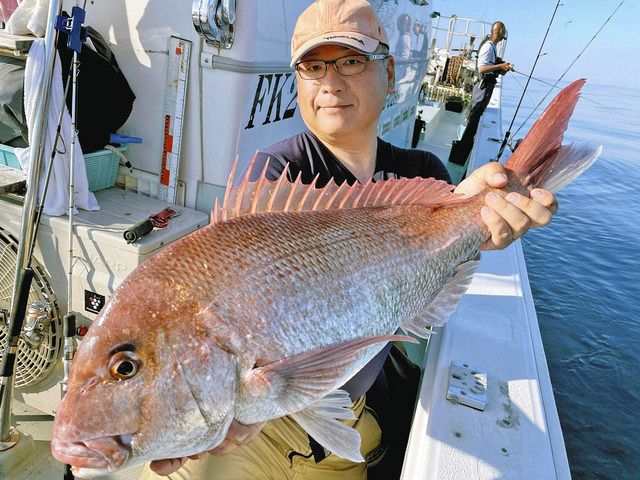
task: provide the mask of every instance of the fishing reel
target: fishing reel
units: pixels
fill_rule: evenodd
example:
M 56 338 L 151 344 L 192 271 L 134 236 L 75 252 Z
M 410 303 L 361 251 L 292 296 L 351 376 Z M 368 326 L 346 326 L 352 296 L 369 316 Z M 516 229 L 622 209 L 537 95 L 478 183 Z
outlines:
M 48 302 L 39 300 L 32 302 L 28 305 L 24 326 L 20 337 L 24 344 L 33 350 L 38 349 L 47 335 L 50 331 L 53 317 L 51 305 Z M 9 311 L 6 309 L 0 309 L 0 324 L 6 328 L 9 326 Z
M 53 316 L 51 305 L 45 301 L 39 300 L 28 304 L 23 330 L 20 336 L 21 340 L 30 348 L 34 350 L 39 348 L 46 336 L 50 333 Z M 0 310 L 0 326 L 7 328 L 9 327 L 9 310 L 4 308 Z
M 52 319 L 52 310 L 50 304 L 45 301 L 40 300 L 29 303 L 23 329 L 21 336 L 26 345 L 33 349 L 38 349 L 45 337 L 49 333 Z
M 501 58 L 497 56 L 495 63 L 497 65 L 504 63 L 506 62 Z M 509 69 L 508 71 L 512 72 L 515 70 L 515 66 L 513 64 L 509 64 Z M 501 70 L 496 73 L 499 75 L 503 75 L 508 72 L 506 72 L 505 72 Z

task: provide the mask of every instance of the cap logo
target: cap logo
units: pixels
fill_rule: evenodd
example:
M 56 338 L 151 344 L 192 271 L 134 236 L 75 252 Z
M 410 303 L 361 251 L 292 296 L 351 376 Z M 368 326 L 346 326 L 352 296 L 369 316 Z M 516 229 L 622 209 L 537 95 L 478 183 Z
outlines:
M 346 35 L 330 35 L 324 37 L 325 40 L 344 39 L 348 39 L 356 41 L 362 45 L 364 46 L 364 41 L 358 38 L 353 37 Z

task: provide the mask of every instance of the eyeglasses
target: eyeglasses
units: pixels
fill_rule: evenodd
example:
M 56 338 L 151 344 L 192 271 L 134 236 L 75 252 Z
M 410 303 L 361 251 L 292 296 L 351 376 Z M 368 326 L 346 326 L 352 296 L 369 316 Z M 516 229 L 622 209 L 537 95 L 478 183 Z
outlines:
M 323 78 L 325 76 L 328 64 L 333 64 L 337 72 L 343 76 L 349 76 L 361 73 L 366 70 L 368 61 L 376 61 L 388 58 L 391 55 L 385 54 L 359 54 L 355 55 L 351 55 L 335 59 L 330 61 L 320 60 L 311 60 L 299 62 L 294 66 L 301 78 L 309 80 L 315 80 Z

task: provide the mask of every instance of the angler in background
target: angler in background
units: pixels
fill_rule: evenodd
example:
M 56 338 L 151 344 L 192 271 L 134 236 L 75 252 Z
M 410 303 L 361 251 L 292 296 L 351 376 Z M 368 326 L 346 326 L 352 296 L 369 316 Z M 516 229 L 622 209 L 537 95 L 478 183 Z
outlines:
M 476 62 L 476 76 L 472 94 L 472 105 L 466 128 L 460 140 L 453 141 L 449 161 L 459 165 L 464 165 L 472 149 L 479 122 L 490 100 L 498 75 L 504 74 L 512 69 L 512 65 L 497 56 L 497 44 L 507 37 L 507 31 L 505 26 L 501 21 L 497 21 L 492 24 L 491 36 L 485 39 L 480 45 Z
M 317 186 L 322 187 L 332 180 L 339 184 L 398 178 L 429 177 L 450 181 L 446 168 L 436 156 L 428 152 L 396 147 L 377 137 L 377 126 L 387 95 L 394 91 L 395 80 L 394 59 L 389 53 L 389 40 L 380 20 L 370 4 L 363 0 L 317 0 L 298 18 L 291 44 L 291 66 L 295 68 L 298 87 L 298 104 L 308 130 L 259 152 L 252 173 L 252 179 L 257 179 L 265 167 L 267 179 L 278 179 L 288 163 L 288 179 L 293 182 L 299 173 L 303 183 L 310 183 L 318 175 Z M 327 452 L 290 417 L 283 417 L 258 425 L 244 426 L 234 421 L 225 441 L 208 455 L 154 461 L 144 471 L 141 480 L 159 479 L 158 474 L 181 480 L 230 480 L 299 478 L 325 480 L 377 478 L 399 478 L 420 374 L 398 348 L 389 344 L 342 388 L 349 393 L 357 419 L 353 425 L 362 437 L 361 452 L 367 463 L 355 463 Z M 528 230 L 548 224 L 557 210 L 556 197 L 548 191 L 535 189 L 531 198 L 512 192 L 506 199 L 492 193 L 486 196 L 482 216 L 491 233 L 491 237 L 481 249 L 503 249 Z M 456 192 L 471 196 L 488 187 L 500 188 L 507 185 L 507 177 L 501 164 L 494 162 L 476 170 L 456 188 Z M 506 33 L 501 23 L 501 29 L 495 30 L 500 38 Z

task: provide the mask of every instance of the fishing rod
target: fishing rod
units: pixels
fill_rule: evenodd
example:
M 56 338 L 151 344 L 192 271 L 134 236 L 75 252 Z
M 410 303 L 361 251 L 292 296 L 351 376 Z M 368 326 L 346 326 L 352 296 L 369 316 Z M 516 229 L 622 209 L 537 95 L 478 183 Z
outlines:
M 513 126 L 514 122 L 528 86 L 538 61 L 541 56 L 542 50 L 545 43 L 552 24 L 562 0 L 558 0 L 547 28 L 546 32 L 542 41 L 537 55 L 526 83 L 522 94 L 519 101 L 508 129 L 507 129 L 497 156 L 494 160 L 498 162 L 507 144 L 510 135 L 510 131 Z
M 513 80 L 517 83 L 519 87 L 523 89 L 524 92 L 526 92 L 525 88 L 524 87 L 517 78 L 518 77 L 513 77 Z M 528 98 L 531 103 L 531 105 L 535 105 L 535 101 L 527 92 L 526 94 Z M 515 69 L 511 68 L 511 71 L 517 73 Z M 536 79 L 532 77 L 532 79 L 534 79 L 535 80 Z
M 563 88 L 557 85 L 540 79 L 535 77 L 531 77 L 531 79 L 546 85 L 552 86 L 553 88 L 559 90 Z M 593 103 L 599 106 L 606 108 L 610 108 L 610 107 L 594 100 L 581 94 L 581 98 L 585 100 Z M 513 72 L 523 76 L 528 76 L 528 74 L 523 73 L 516 70 L 512 70 Z M 536 109 L 541 105 L 538 103 L 535 108 Z M 514 137 L 518 133 L 518 129 L 514 134 Z M 532 103 L 536 103 L 530 97 L 529 97 L 532 101 Z M 522 85 L 518 82 L 517 82 L 520 86 Z
M 15 381 L 14 370 L 17 358 L 19 340 L 26 312 L 29 292 L 34 273 L 31 267 L 30 245 L 33 240 L 35 210 L 40 184 L 40 170 L 44 156 L 45 133 L 47 126 L 47 111 L 50 100 L 50 91 L 54 61 L 55 42 L 56 34 L 53 25 L 62 8 L 62 1 L 52 0 L 49 4 L 45 37 L 45 62 L 38 104 L 36 108 L 34 126 L 31 139 L 30 166 L 27 183 L 28 187 L 23 205 L 19 240 L 17 252 L 16 269 L 9 322 L 3 355 L 0 364 L 0 444 L 4 450 L 10 448 L 17 443 L 20 437 L 11 433 L 11 406 Z
M 11 405 L 13 394 L 15 365 L 18 351 L 18 343 L 24 321 L 31 284 L 34 274 L 31 264 L 35 242 L 52 171 L 52 166 L 61 132 L 63 113 L 66 107 L 65 103 L 71 79 L 73 84 L 73 100 L 75 104 L 77 87 L 76 82 L 78 61 L 77 50 L 74 50 L 74 61 L 65 86 L 52 149 L 47 167 L 42 196 L 35 210 L 32 205 L 37 202 L 40 178 L 40 168 L 44 155 L 44 132 L 47 127 L 47 110 L 50 105 L 50 95 L 57 50 L 55 46 L 57 42 L 59 30 L 67 31 L 69 36 L 68 47 L 84 35 L 86 38 L 86 28 L 81 26 L 84 19 L 75 12 L 78 7 L 74 7 L 74 15 L 70 18 L 60 15 L 63 3 L 53 0 L 49 6 L 47 29 L 44 42 L 46 63 L 41 88 L 37 91 L 40 98 L 37 110 L 30 161 L 30 171 L 27 194 L 24 201 L 20 239 L 18 247 L 18 258 L 20 262 L 17 266 L 15 287 L 13 293 L 11 315 L 9 322 L 9 335 L 0 367 L 0 443 L 3 450 L 11 448 L 19 441 L 20 434 L 11 430 Z M 64 361 L 65 379 L 68 378 L 68 366 L 74 352 L 75 322 L 68 320 L 66 314 L 63 331 L 64 337 Z M 70 192 L 70 215 L 73 207 L 73 174 L 74 146 L 76 139 L 74 134 L 71 145 Z M 70 480 L 74 478 L 70 465 L 65 465 L 64 480 Z M 75 129 L 75 109 L 72 127 Z
M 76 347 L 75 337 L 76 327 L 76 316 L 72 309 L 73 291 L 74 241 L 75 188 L 74 184 L 76 153 L 76 144 L 78 143 L 77 112 L 78 77 L 80 73 L 80 67 L 79 54 L 87 37 L 87 28 L 83 26 L 86 9 L 86 0 L 82 7 L 78 6 L 80 2 L 77 0 L 70 17 L 59 17 L 57 28 L 67 32 L 67 48 L 73 51 L 71 70 L 72 81 L 70 162 L 69 167 L 68 236 L 67 292 L 67 312 L 64 317 L 63 332 L 64 339 L 63 356 L 63 363 L 62 396 L 64 397 L 68 390 L 68 381 L 70 373 L 71 363 L 75 355 Z M 70 464 L 65 464 L 64 480 L 73 480 L 74 476 Z
M 514 134 L 514 136 L 521 130 L 533 114 L 540 106 L 557 85 L 564 77 L 592 42 L 597 37 L 600 32 L 622 5 L 626 0 L 622 0 L 614 10 L 605 21 L 599 28 L 591 39 L 587 43 L 577 56 L 565 70 L 552 87 L 534 109 L 529 115 L 523 122 L 522 124 Z

